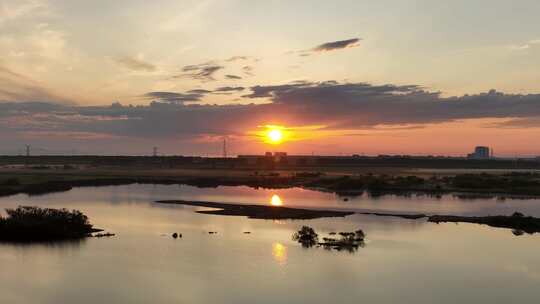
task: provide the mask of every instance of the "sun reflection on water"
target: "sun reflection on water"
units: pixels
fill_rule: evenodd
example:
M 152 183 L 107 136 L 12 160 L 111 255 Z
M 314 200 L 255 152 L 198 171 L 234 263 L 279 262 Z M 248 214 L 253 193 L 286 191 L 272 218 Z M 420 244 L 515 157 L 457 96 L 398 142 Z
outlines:
M 272 254 L 276 262 L 281 265 L 285 264 L 287 260 L 287 247 L 282 244 L 277 242 L 272 244 Z
M 283 202 L 281 198 L 277 195 L 275 194 L 271 197 L 270 202 L 270 204 L 273 206 L 283 206 Z

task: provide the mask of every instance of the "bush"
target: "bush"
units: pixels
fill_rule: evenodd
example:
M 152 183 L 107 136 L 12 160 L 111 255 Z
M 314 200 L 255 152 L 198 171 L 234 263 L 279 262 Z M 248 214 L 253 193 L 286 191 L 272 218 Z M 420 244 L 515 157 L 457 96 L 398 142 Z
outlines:
M 0 240 L 30 241 L 38 240 L 52 240 L 61 239 L 80 238 L 88 236 L 92 232 L 96 231 L 89 222 L 87 216 L 77 210 L 55 209 L 34 207 L 20 206 L 15 209 L 6 209 L 7 217 L 4 218 L 0 217 Z
M 293 240 L 295 240 L 302 244 L 302 246 L 308 248 L 314 246 L 318 241 L 318 235 L 314 230 L 313 228 L 307 226 L 303 226 L 300 230 L 293 235 Z

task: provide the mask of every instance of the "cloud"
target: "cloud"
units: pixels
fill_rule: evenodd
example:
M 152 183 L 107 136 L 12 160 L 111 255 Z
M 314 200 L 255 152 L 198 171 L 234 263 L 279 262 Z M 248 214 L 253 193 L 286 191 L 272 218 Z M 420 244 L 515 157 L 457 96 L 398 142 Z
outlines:
M 168 92 L 149 92 L 140 97 L 144 99 L 153 100 L 160 102 L 175 104 L 182 104 L 185 102 L 194 102 L 199 101 L 209 91 L 203 90 L 193 90 L 185 94 L 186 93 Z
M 185 77 L 203 81 L 215 81 L 214 74 L 220 70 L 224 69 L 224 66 L 216 64 L 212 62 L 207 63 L 200 64 L 194 65 L 188 65 L 183 67 L 182 70 L 183 74 L 174 77 L 174 78 Z
M 0 25 L 5 22 L 20 18 L 29 15 L 38 11 L 46 11 L 48 8 L 47 2 L 44 0 L 17 0 L 19 1 L 5 2 L 0 3 Z
M 214 92 L 239 92 L 244 90 L 246 88 L 242 87 L 221 87 L 216 89 L 215 88 Z
M 530 40 L 525 43 L 517 45 L 509 45 L 510 49 L 519 51 L 522 50 L 526 50 L 534 47 L 538 45 L 540 45 L 540 39 L 533 39 L 535 40 Z
M 69 100 L 53 92 L 41 84 L 26 76 L 13 71 L 4 66 L 0 65 L 0 101 L 37 101 L 60 102 L 64 103 L 69 102 Z
M 313 51 L 317 52 L 328 51 L 332 51 L 347 48 L 358 46 L 360 44 L 358 44 L 360 40 L 359 38 L 354 38 L 352 39 L 351 39 L 336 41 L 324 43 L 312 49 Z
M 254 68 L 251 66 L 247 65 L 242 67 L 242 71 L 245 72 L 243 73 L 249 76 L 254 76 L 254 72 L 253 74 Z
M 242 100 L 253 103 L 218 105 L 192 103 L 209 96 L 211 90 L 195 89 L 184 93 L 176 92 L 149 92 L 140 97 L 153 102 L 148 105 L 126 106 L 118 103 L 108 106 L 81 106 L 46 103 L 0 103 L 0 130 L 7 134 L 37 134 L 41 132 L 54 132 L 58 134 L 81 134 L 86 133 L 105 138 L 120 136 L 141 140 L 163 139 L 169 141 L 184 138 L 231 135 L 241 136 L 263 124 L 282 124 L 291 126 L 324 126 L 316 132 L 336 131 L 340 134 L 356 134 L 355 130 L 397 130 L 411 127 L 418 128 L 428 124 L 448 122 L 466 119 L 501 118 L 511 120 L 516 127 L 540 127 L 540 94 L 506 94 L 493 90 L 485 93 L 443 98 L 439 92 L 430 92 L 417 85 L 376 85 L 365 83 L 343 83 L 335 81 L 317 82 L 304 81 L 280 85 L 259 85 L 247 89 L 240 87 L 221 87 L 211 91 L 217 93 L 239 92 L 249 90 Z M 266 104 L 254 99 L 265 99 Z
M 236 80 L 238 80 L 243 78 L 240 76 L 229 74 L 225 75 L 226 80 L 227 79 Z
M 313 48 L 307 50 L 293 51 L 287 52 L 287 54 L 297 54 L 302 57 L 306 57 L 316 53 L 334 51 L 349 48 L 355 47 L 359 46 L 360 38 L 354 38 L 352 39 L 342 40 L 323 43 Z
M 211 93 L 212 91 L 204 89 L 193 89 L 186 92 L 188 93 L 192 93 L 204 95 L 205 94 Z
M 488 125 L 488 127 L 497 128 L 521 129 L 526 128 L 540 128 L 540 116 L 536 117 L 532 117 L 520 118 L 511 119 L 501 122 L 499 122 Z
M 134 71 L 138 71 L 151 72 L 155 71 L 157 69 L 155 65 L 136 58 L 125 56 L 127 57 L 120 57 L 115 59 L 116 62 L 124 67 Z
M 244 56 L 234 56 L 232 57 L 231 57 L 225 60 L 227 62 L 229 62 L 242 61 L 248 60 L 252 57 Z
M 373 85 L 366 83 L 340 83 L 332 81 L 317 83 L 307 82 L 270 86 L 255 86 L 251 88 L 251 93 L 244 96 L 246 98 L 269 98 L 274 106 L 286 108 L 291 115 L 295 113 L 304 119 L 341 128 L 350 127 L 357 128 L 370 127 L 383 124 L 387 125 L 437 123 L 463 119 L 489 118 L 528 117 L 540 116 L 540 94 L 505 94 L 492 90 L 486 93 L 445 98 L 441 97 L 440 92 L 430 92 L 417 85 Z

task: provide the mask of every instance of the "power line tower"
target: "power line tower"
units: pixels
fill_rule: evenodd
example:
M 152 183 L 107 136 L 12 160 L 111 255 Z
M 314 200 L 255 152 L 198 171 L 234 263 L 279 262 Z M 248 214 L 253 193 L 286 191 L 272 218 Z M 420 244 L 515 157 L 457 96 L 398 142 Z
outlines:
M 223 158 L 227 158 L 227 146 L 226 137 L 224 137 L 223 142 Z

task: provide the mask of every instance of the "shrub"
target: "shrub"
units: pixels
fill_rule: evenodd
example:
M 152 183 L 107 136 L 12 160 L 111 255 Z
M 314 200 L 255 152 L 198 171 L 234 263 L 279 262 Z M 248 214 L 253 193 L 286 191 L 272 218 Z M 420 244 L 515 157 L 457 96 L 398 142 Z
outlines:
M 308 248 L 314 246 L 318 241 L 318 235 L 314 230 L 313 228 L 307 226 L 303 226 L 300 230 L 293 235 L 293 240 L 295 240 L 302 244 L 302 246 Z
M 89 222 L 87 216 L 77 210 L 73 210 L 44 208 L 23 206 L 13 209 L 6 209 L 7 217 L 4 218 L 0 217 L 0 240 L 28 241 L 37 240 L 53 240 L 58 239 L 81 238 L 86 236 L 95 231 Z

